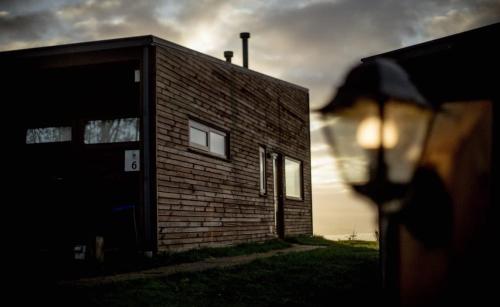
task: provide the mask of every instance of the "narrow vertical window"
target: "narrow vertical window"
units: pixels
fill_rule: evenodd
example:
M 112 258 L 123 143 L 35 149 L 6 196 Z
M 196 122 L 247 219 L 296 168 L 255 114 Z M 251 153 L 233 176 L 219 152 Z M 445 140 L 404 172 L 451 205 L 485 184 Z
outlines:
M 266 194 L 266 152 L 264 147 L 260 146 L 259 149 L 259 155 L 260 175 L 260 184 L 259 182 L 260 188 L 260 194 L 262 195 Z
M 302 162 L 285 156 L 285 187 L 286 197 L 291 199 L 302 200 Z

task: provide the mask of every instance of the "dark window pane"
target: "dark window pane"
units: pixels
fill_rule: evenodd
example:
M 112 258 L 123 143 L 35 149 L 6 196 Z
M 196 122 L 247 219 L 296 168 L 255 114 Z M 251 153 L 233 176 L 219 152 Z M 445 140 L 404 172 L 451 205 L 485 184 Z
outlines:
M 259 154 L 260 174 L 260 192 L 261 194 L 265 194 L 266 192 L 266 163 L 265 150 L 263 147 L 259 147 Z

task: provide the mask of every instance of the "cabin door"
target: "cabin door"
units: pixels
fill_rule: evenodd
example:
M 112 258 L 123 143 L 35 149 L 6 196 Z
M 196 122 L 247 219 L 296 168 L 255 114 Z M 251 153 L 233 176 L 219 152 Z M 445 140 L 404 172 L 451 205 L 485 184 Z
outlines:
M 282 157 L 279 153 L 272 153 L 273 178 L 273 192 L 274 212 L 275 230 L 279 238 L 284 238 L 284 221 L 283 198 L 283 187 L 282 180 L 283 176 Z

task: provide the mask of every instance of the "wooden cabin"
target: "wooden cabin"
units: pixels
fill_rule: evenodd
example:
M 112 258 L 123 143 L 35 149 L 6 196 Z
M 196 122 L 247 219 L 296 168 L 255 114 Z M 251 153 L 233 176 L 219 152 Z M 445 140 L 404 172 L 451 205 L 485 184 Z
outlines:
M 16 155 L 16 172 L 24 192 L 18 195 L 17 208 L 22 208 L 22 223 L 28 226 L 30 250 L 68 254 L 92 252 L 96 242 L 106 250 L 136 250 L 148 253 L 230 245 L 245 242 L 262 241 L 285 236 L 312 233 L 311 177 L 309 115 L 309 98 L 307 89 L 189 49 L 153 36 L 127 38 L 0 52 L 0 61 L 2 89 L 12 123 L 10 129 Z

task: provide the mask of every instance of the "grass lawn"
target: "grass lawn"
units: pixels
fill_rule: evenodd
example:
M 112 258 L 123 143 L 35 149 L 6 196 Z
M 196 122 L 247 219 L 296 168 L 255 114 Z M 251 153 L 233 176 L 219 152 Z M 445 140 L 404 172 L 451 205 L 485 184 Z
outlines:
M 378 252 L 376 243 L 371 242 L 353 241 L 335 242 L 316 237 L 301 237 L 293 239 L 297 242 L 312 244 L 321 244 L 326 247 L 312 251 L 283 255 L 255 261 L 249 264 L 227 269 L 217 269 L 196 273 L 183 273 L 157 279 L 147 279 L 96 286 L 85 286 L 66 288 L 45 288 L 45 296 L 57 299 L 59 304 L 70 305 L 121 306 L 301 306 L 341 306 L 364 303 L 374 304 L 378 303 Z
M 123 255 L 111 256 L 107 255 L 104 263 L 83 262 L 73 261 L 63 264 L 56 259 L 47 260 L 48 265 L 45 266 L 52 271 L 40 273 L 44 275 L 53 275 L 53 279 L 76 279 L 84 277 L 90 277 L 116 274 L 144 270 L 157 267 L 183 263 L 194 262 L 210 258 L 235 256 L 266 252 L 291 247 L 291 243 L 280 240 L 270 240 L 260 243 L 245 243 L 234 246 L 227 247 L 195 249 L 183 252 L 175 253 L 163 253 L 157 255 L 151 259 L 134 254 L 127 256 Z M 55 270 L 51 268 L 61 268 Z

